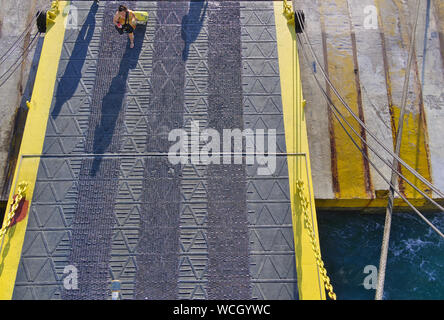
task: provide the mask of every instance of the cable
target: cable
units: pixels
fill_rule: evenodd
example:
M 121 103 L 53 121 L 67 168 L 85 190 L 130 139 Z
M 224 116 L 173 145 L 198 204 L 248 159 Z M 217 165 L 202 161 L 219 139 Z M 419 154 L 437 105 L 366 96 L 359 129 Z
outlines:
M 37 18 L 38 13 L 45 9 L 45 7 L 48 7 L 48 5 L 42 4 L 37 11 L 37 13 L 34 17 L 28 24 L 20 35 L 6 52 L 1 56 L 0 61 L 0 65 L 5 62 L 10 53 L 11 53 L 16 50 L 19 46 L 16 45 L 24 38 L 24 37 L 33 26 Z
M 20 63 L 24 60 L 22 58 L 21 62 L 20 59 L 25 56 L 25 54 L 29 52 L 30 49 L 32 49 L 30 46 L 36 37 L 36 36 L 41 33 L 37 33 L 34 37 L 30 44 L 24 49 L 22 53 L 6 71 L 1 75 L 0 76 L 0 82 L 1 80 L 0 87 L 1 87 L 5 84 L 7 80 L 9 80 L 12 75 L 17 69 L 20 64 L 18 64 L 16 64 L 20 61 Z M 7 56 L 7 54 L 13 52 L 18 47 L 14 45 L 16 44 L 20 41 L 21 41 L 24 36 L 29 30 L 33 23 L 37 18 L 37 14 L 31 22 L 30 22 L 26 28 L 15 42 L 0 59 L 0 65 L 6 61 L 7 60 L 2 58 Z M 6 78 L 3 82 L 2 80 L 6 75 Z M 44 8 L 43 4 L 40 8 Z M 87 18 L 83 21 L 84 24 Z M 38 10 L 39 13 L 42 10 Z M 7 76 L 8 72 L 10 72 L 9 75 L 8 74 Z
M 341 126 L 347 134 L 352 141 L 353 143 L 374 168 L 377 172 L 390 186 L 414 211 L 414 212 L 418 214 L 422 220 L 428 224 L 440 237 L 444 239 L 444 234 L 437 228 L 423 215 L 417 209 L 414 205 L 403 196 L 399 190 L 395 188 L 395 187 L 382 173 L 373 162 L 369 158 L 365 153 L 363 149 L 359 147 L 355 140 L 352 138 L 350 134 L 343 125 L 342 123 L 337 116 L 335 111 L 334 113 L 335 117 L 341 125 Z
M 406 182 L 413 188 L 429 201 L 442 211 L 444 211 L 444 207 L 437 203 L 433 198 L 429 197 L 426 193 L 421 190 L 407 178 L 391 164 L 385 159 L 369 144 L 365 140 L 353 127 L 350 123 L 340 112 L 334 104 L 332 105 L 340 115 L 343 120 L 350 128 L 353 132 L 362 142 L 362 143 L 366 144 L 369 149 L 386 165 L 395 172 Z M 305 51 L 303 51 L 304 57 L 308 63 L 308 58 Z M 313 74 L 315 79 L 319 86 L 321 86 L 317 77 Z M 298 40 L 302 50 L 304 50 L 301 42 L 299 37 Z M 330 99 L 330 103 L 332 103 L 331 101 Z
M 444 212 L 444 207 L 437 203 L 434 199 L 430 197 L 416 186 L 391 164 L 378 153 L 371 145 L 367 144 L 368 148 L 386 165 L 395 172 L 406 182 L 414 189 L 433 204 L 439 209 Z M 342 119 L 350 128 L 353 132 L 361 141 L 364 145 L 366 142 L 358 132 L 353 127 L 337 108 L 334 104 L 332 105 L 339 114 Z M 306 61 L 309 61 L 304 50 L 304 57 Z M 321 86 L 318 79 L 314 76 L 316 81 L 319 86 Z M 331 104 L 332 102 L 330 98 L 328 98 Z M 301 46 L 302 48 L 302 44 L 300 42 Z
M 390 188 L 385 220 L 383 237 L 382 242 L 377 287 L 376 289 L 375 300 L 383 300 L 384 285 L 386 269 L 391 227 L 393 203 L 394 203 L 394 192 L 393 188 Z M 412 29 L 409 54 L 403 88 L 401 104 L 401 111 L 396 134 L 396 140 L 395 153 L 399 156 L 401 147 L 403 127 L 405 115 L 405 111 L 407 102 L 407 93 L 409 84 L 410 74 L 415 45 L 414 46 L 419 15 L 420 1 L 417 0 L 416 16 L 414 25 Z M 396 185 L 397 175 L 394 170 L 392 171 L 391 180 L 391 184 Z M 399 162 L 395 159 L 393 159 L 393 167 L 397 167 Z
M 382 142 L 377 138 L 353 111 L 338 92 L 327 75 L 319 60 L 314 51 L 311 43 L 304 29 L 303 34 L 309 46 L 310 51 L 316 62 L 318 64 L 323 76 L 328 83 L 331 88 L 344 106 L 350 113 L 355 119 L 366 131 L 377 143 L 383 147 L 383 149 L 396 159 L 408 170 L 413 174 L 420 180 L 443 198 L 444 198 L 444 194 L 415 170 L 393 152 Z M 299 15 L 297 15 L 299 21 L 301 21 Z
M 34 18 L 28 25 L 22 33 L 11 46 L 2 56 L 0 59 L 0 65 L 4 63 L 12 52 L 14 52 L 19 46 L 17 45 L 25 36 L 31 28 L 33 23 L 34 23 L 36 18 Z
M 0 77 L 0 82 L 1 80 L 0 87 L 1 87 L 7 82 L 17 69 L 19 65 L 23 62 L 24 58 L 35 45 L 35 40 L 40 33 L 36 33 L 28 45 L 24 48 L 23 48 L 22 52 L 19 56 Z M 0 61 L 0 66 L 5 63 L 11 53 L 13 53 L 16 49 L 20 47 L 18 43 L 22 41 L 25 36 L 31 31 L 36 20 L 39 12 L 44 9 L 48 5 L 43 4 L 38 8 L 37 13 L 34 17 L 28 24 L 20 35 L 6 52 L 1 56 Z
M 24 55 L 28 49 L 31 43 L 33 42 L 34 38 L 33 38 L 23 50 L 21 54 L 18 57 L 9 67 L 1 76 L 0 74 L 0 79 L 4 77 L 9 71 Z M 38 32 L 37 34 L 39 34 Z
M 366 131 L 380 146 L 408 170 L 427 186 L 444 199 L 444 193 L 436 187 L 426 179 L 414 169 L 392 151 L 381 141 L 377 138 L 367 126 L 353 111 L 348 105 L 336 89 L 327 75 L 323 67 L 320 63 L 318 58 L 314 51 L 313 47 L 304 29 L 302 33 L 303 34 L 312 55 L 319 67 L 323 76 L 332 90 L 347 110 L 353 117 Z M 299 23 L 303 23 L 297 11 L 295 15 L 298 19 Z
M 372 100 L 371 97 L 363 83 L 361 81 L 360 85 L 368 100 L 371 105 L 375 111 L 375 112 L 377 116 L 381 121 L 381 124 L 385 126 L 387 129 L 391 130 L 391 127 L 385 123 L 380 113 L 381 113 L 376 106 Z M 385 105 L 384 106 L 385 108 Z
M 351 109 L 339 94 L 336 89 L 332 84 L 328 77 L 325 73 L 325 71 L 320 64 L 307 37 L 305 33 L 304 34 L 311 50 L 312 55 L 315 57 L 316 61 L 319 65 L 323 75 L 342 103 L 351 114 L 366 131 L 378 144 L 382 146 L 385 151 L 389 153 L 392 157 L 396 159 L 409 171 L 414 175 L 422 182 L 429 187 L 439 195 L 444 198 L 444 194 L 415 170 L 412 168 L 399 157 L 394 153 L 382 142 L 377 138 Z
M 368 146 L 370 150 L 374 152 L 384 163 L 394 171 L 402 178 L 411 186 L 428 200 L 440 209 L 443 210 L 443 207 L 418 188 L 412 183 L 403 175 L 392 166 L 384 159 L 379 155 L 377 151 L 373 150 L 375 149 L 371 147 L 371 145 L 366 142 L 359 133 L 357 133 L 355 129 L 351 125 L 342 115 L 339 111 L 333 103 L 333 105 L 347 124 L 353 131 L 361 140 L 362 142 Z M 299 37 L 298 37 L 301 47 L 301 49 L 305 49 L 302 45 L 302 43 Z M 313 74 L 318 84 L 319 86 L 320 84 L 316 76 Z M 305 52 L 305 51 L 303 52 L 308 63 L 308 59 Z M 299 22 L 300 20 L 298 16 Z
M 20 58 L 22 63 L 23 60 L 22 58 L 29 52 L 36 43 L 35 41 L 40 33 L 36 33 L 34 37 L 33 37 L 31 41 L 22 53 L 8 69 L 8 70 L 1 75 L 0 78 L 1 83 L 0 84 L 0 88 L 7 82 L 21 64 L 17 62 L 19 62 Z M 10 72 L 6 79 L 1 79 L 9 72 Z
M 347 135 L 352 141 L 355 146 L 363 155 L 369 162 L 373 166 L 376 171 L 389 186 L 393 188 L 396 193 L 412 208 L 414 212 L 420 216 L 422 220 L 423 220 L 439 235 L 444 239 L 444 234 L 438 229 L 413 206 L 413 204 L 405 198 L 398 189 L 396 189 L 394 185 L 387 179 L 373 162 L 369 158 L 365 153 L 363 149 L 360 148 L 358 144 L 347 130 L 344 125 L 339 119 L 338 114 L 347 122 L 344 117 L 337 108 L 328 96 L 328 95 L 313 72 L 311 72 L 315 79 L 318 86 L 322 92 L 328 103 L 329 107 L 334 107 L 330 110 L 332 110 L 335 117 Z M 300 40 L 299 35 L 297 38 L 301 45 L 301 50 L 303 53 L 306 61 L 308 64 L 308 58 Z M 354 131 L 357 135 L 359 134 Z
M 396 166 L 389 164 L 387 160 L 382 157 L 371 145 L 366 142 L 364 138 L 360 135 L 340 112 L 334 104 L 332 105 L 340 115 L 345 123 L 346 123 L 355 134 L 370 150 L 374 152 L 377 157 L 386 165 L 390 168 L 406 182 L 413 188 L 433 204 L 439 208 L 440 210 L 444 211 L 444 207 L 443 207 L 421 190 L 417 187 L 400 172 L 396 168 Z M 303 51 L 304 57 L 308 63 L 308 58 L 305 51 Z M 304 50 L 300 38 L 298 38 L 299 43 L 302 50 Z M 313 75 L 319 86 L 320 85 L 319 81 L 315 75 Z M 330 99 L 330 103 L 332 103 L 331 101 Z

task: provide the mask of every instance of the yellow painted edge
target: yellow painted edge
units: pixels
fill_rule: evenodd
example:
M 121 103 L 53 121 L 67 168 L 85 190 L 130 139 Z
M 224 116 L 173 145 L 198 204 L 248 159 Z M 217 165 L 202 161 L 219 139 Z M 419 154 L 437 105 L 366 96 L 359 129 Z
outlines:
M 37 155 L 42 153 L 50 107 L 52 102 L 55 84 L 64 38 L 66 21 L 67 17 L 60 13 L 55 19 L 55 24 L 48 29 L 45 37 L 40 58 L 31 100 L 32 107 L 28 113 L 18 159 L 21 159 L 22 155 Z M 0 257 L 0 266 L 3 266 L 2 272 L 0 276 L 0 300 L 12 299 L 17 271 L 19 264 L 28 221 L 29 213 L 26 218 L 11 228 L 5 236 L 4 243 Z M 12 186 L 15 186 L 18 182 L 27 181 L 29 185 L 26 196 L 27 200 L 32 199 L 40 160 L 39 158 L 22 160 L 20 166 L 17 164 Z M 14 187 L 11 190 L 7 206 L 7 211 L 10 208 L 15 191 Z M 69 1 L 60 1 L 59 6 L 60 12 L 71 2 Z
M 329 75 L 334 85 L 338 90 L 344 96 L 353 112 L 359 115 L 360 109 L 356 79 L 356 75 L 354 71 L 357 67 L 355 64 L 353 50 L 352 39 L 349 32 L 339 31 L 332 33 L 328 33 L 326 29 L 326 21 L 331 21 L 337 19 L 342 19 L 348 16 L 348 6 L 346 0 L 334 0 L 330 1 L 320 1 L 320 15 L 322 30 L 329 34 L 326 36 L 326 49 L 325 58 L 327 62 L 328 70 Z M 365 168 L 365 157 L 352 146 L 346 133 L 342 128 L 339 122 L 332 116 L 331 119 L 331 125 L 333 129 L 333 133 L 330 138 L 334 141 L 334 149 L 331 156 L 336 165 L 337 171 L 332 173 L 336 175 L 337 184 L 334 191 L 337 198 L 364 197 L 371 195 L 371 183 L 369 174 Z M 361 127 L 342 104 L 338 97 L 334 94 L 331 94 L 331 99 L 334 104 L 359 134 Z M 328 14 L 333 7 L 338 16 L 333 18 Z M 357 138 L 357 142 L 360 148 L 365 147 L 361 141 Z
M 317 209 L 337 209 L 338 211 L 341 209 L 345 209 L 362 210 L 367 208 L 370 209 L 383 209 L 384 213 L 387 205 L 387 199 L 316 199 L 315 201 Z M 417 199 L 407 199 L 419 210 L 432 210 L 436 211 L 436 206 L 433 205 L 428 201 L 424 199 L 415 198 Z M 411 210 L 407 203 L 405 203 L 401 198 L 396 198 L 394 202 L 394 209 Z M 433 199 L 441 204 L 444 204 L 444 199 Z
M 296 180 L 303 180 L 305 188 L 304 193 L 310 203 L 312 222 L 318 243 L 319 243 L 315 208 L 312 184 L 308 142 L 303 104 L 302 86 L 300 78 L 300 70 L 294 26 L 289 27 L 283 12 L 283 4 L 279 1 L 274 1 L 274 8 L 280 76 L 284 123 L 287 153 L 306 153 L 306 157 L 287 156 L 288 167 L 294 238 L 298 282 L 299 298 L 303 300 L 325 300 L 325 292 L 308 233 L 304 226 L 304 218 L 296 199 Z

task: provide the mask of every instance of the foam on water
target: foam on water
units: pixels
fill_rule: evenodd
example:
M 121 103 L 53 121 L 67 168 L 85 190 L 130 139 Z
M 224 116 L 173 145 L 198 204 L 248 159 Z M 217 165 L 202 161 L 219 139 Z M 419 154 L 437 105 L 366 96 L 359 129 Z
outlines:
M 362 214 L 358 212 L 337 213 L 329 212 L 319 212 L 318 219 L 322 254 L 336 292 L 340 299 L 374 299 L 375 289 L 366 290 L 364 286 L 364 279 L 369 275 L 363 272 L 366 265 L 372 265 L 379 267 L 380 250 L 384 224 L 384 214 Z M 397 213 L 393 215 L 387 268 L 384 299 L 444 299 L 444 283 L 439 280 L 444 278 L 444 241 L 426 224 L 414 214 L 404 213 Z M 444 214 L 426 214 L 427 218 L 441 230 L 444 230 Z

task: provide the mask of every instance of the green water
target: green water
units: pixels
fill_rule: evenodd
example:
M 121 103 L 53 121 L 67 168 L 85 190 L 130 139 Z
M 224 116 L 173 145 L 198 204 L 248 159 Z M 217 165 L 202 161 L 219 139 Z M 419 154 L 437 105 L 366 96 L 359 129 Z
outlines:
M 364 273 L 365 265 L 372 265 L 379 267 L 380 246 L 383 232 L 384 220 L 384 214 L 363 214 L 352 212 L 342 213 L 318 212 L 318 222 L 322 254 L 338 299 L 374 299 L 375 290 L 364 288 L 364 280 L 369 274 Z M 444 299 L 444 241 L 419 218 L 415 214 L 401 213 L 393 216 L 385 285 L 384 299 Z M 426 214 L 427 218 L 442 231 L 444 230 L 444 214 Z

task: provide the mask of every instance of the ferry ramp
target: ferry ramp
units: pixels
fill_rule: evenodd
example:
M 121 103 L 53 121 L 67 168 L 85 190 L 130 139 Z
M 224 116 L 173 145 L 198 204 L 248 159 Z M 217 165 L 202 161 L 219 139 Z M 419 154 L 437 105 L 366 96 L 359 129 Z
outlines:
M 135 47 L 131 50 L 127 36 L 119 36 L 111 21 L 119 3 L 114 1 L 60 1 L 60 12 L 55 23 L 46 33 L 8 209 L 21 182 L 28 182 L 26 201 L 22 201 L 14 221 L 3 240 L 0 270 L 1 299 L 111 299 L 113 281 L 119 281 L 122 299 L 325 299 L 323 285 L 305 229 L 296 191 L 296 181 L 300 180 L 310 204 L 310 218 L 317 233 L 305 123 L 294 32 L 282 14 L 282 3 L 259 1 L 123 1 L 130 9 L 149 12 L 148 23 L 135 29 Z M 226 129 L 276 131 L 276 168 L 268 174 L 259 174 L 257 163 L 247 163 L 247 154 L 243 154 L 241 163 L 219 164 L 173 163 L 167 155 L 173 143 L 167 137 L 176 128 L 190 136 L 189 146 L 192 152 L 193 134 L 209 128 L 221 133 Z M 63 13 L 76 11 L 77 27 L 72 27 L 71 15 Z

